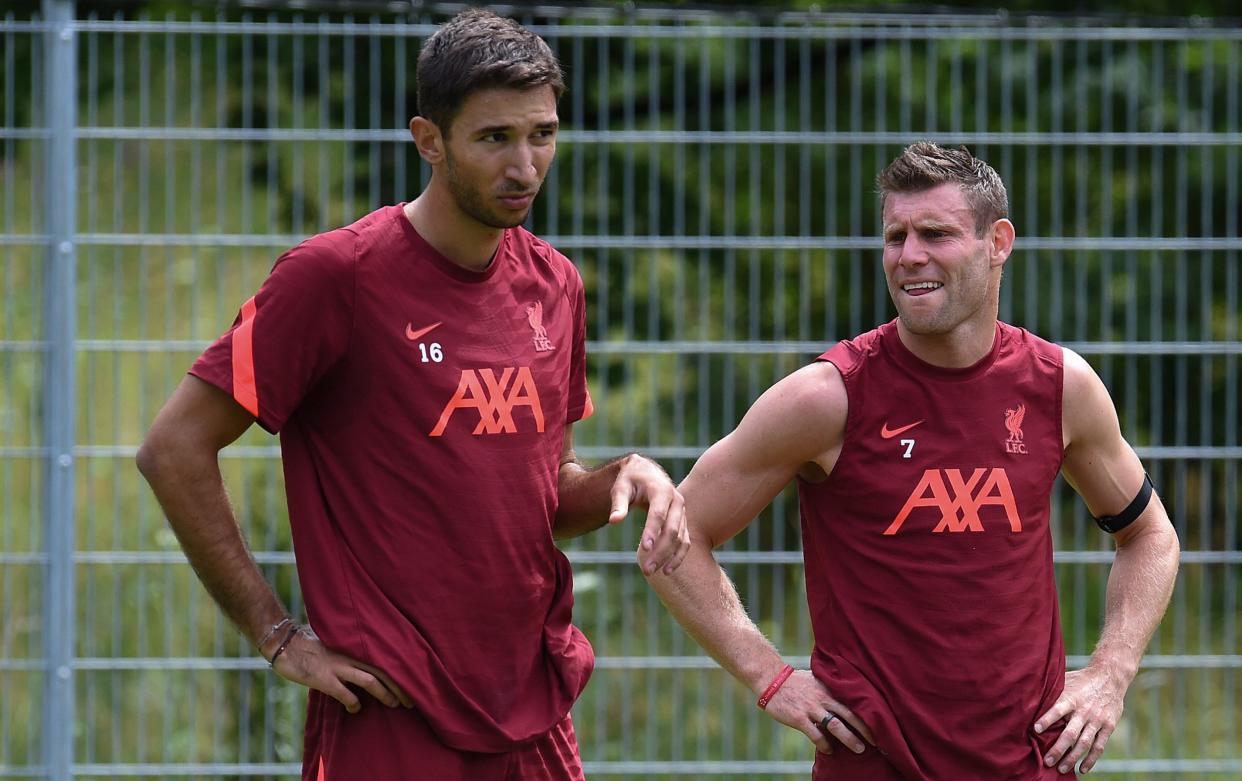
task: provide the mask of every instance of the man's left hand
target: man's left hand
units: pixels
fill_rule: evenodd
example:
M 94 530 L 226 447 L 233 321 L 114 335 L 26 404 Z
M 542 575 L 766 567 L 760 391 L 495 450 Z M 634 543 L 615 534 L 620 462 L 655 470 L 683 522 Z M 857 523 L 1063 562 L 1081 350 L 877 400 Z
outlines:
M 608 520 L 609 524 L 624 521 L 632 504 L 646 505 L 647 519 L 641 536 L 638 551 L 638 560 L 643 572 L 649 575 L 661 568 L 667 574 L 675 570 L 685 557 L 690 545 L 683 498 L 669 477 L 659 465 L 644 457 L 635 454 L 628 457 L 622 465 L 611 490 L 611 510 Z
M 1035 722 L 1035 732 L 1041 733 L 1063 718 L 1069 717 L 1067 726 L 1044 758 L 1045 764 L 1050 767 L 1056 764 L 1060 773 L 1068 773 L 1080 759 L 1084 758 L 1080 770 L 1085 773 L 1094 767 L 1114 731 L 1123 711 L 1125 688 L 1108 670 L 1088 665 L 1085 669 L 1067 672 L 1064 688 L 1056 703 Z

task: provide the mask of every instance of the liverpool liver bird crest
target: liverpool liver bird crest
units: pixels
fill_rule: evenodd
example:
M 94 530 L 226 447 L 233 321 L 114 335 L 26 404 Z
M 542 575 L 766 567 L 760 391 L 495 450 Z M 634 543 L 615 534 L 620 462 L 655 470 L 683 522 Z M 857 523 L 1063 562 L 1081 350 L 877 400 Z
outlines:
M 1024 405 L 1020 404 L 1016 409 L 1009 409 L 1005 410 L 1005 425 L 1009 432 L 1009 441 L 1014 442 L 1022 442 L 1024 437 L 1022 429 L 1022 425 L 1026 411 Z
M 547 330 L 543 323 L 543 311 L 542 302 L 536 301 L 526 307 L 528 322 L 534 332 L 533 342 L 536 352 L 552 351 L 554 347 L 549 340 Z

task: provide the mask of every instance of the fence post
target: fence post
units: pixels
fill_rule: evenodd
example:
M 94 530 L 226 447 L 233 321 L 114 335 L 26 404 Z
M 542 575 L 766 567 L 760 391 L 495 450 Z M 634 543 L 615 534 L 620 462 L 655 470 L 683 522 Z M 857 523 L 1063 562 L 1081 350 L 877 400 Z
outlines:
M 74 544 L 75 337 L 76 333 L 76 150 L 77 52 L 74 0 L 44 0 L 45 34 L 44 104 L 46 113 L 44 226 L 47 239 L 47 259 L 45 271 L 44 336 L 45 343 L 43 429 L 45 450 L 44 543 L 45 548 L 43 632 L 44 648 L 43 756 L 46 776 L 54 781 L 68 781 L 72 775 L 74 728 L 74 575 L 72 555 Z

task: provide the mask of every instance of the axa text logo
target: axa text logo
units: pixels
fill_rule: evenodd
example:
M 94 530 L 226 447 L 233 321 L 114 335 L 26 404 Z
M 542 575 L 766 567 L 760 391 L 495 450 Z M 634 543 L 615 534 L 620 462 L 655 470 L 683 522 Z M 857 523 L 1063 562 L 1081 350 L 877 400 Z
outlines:
M 504 367 L 498 378 L 493 368 L 462 369 L 458 387 L 442 412 L 437 423 L 430 433 L 432 437 L 441 437 L 455 412 L 468 409 L 476 410 L 480 418 L 472 431 L 472 435 L 517 433 L 518 429 L 513 414 L 516 407 L 530 408 L 537 432 L 543 433 L 545 423 L 538 391 L 529 367 Z
M 948 532 L 983 532 L 984 528 L 980 515 L 980 508 L 990 506 L 1002 507 L 1012 532 L 1022 532 L 1022 526 L 1013 492 L 1005 468 L 976 468 L 967 479 L 961 469 L 945 469 L 927 469 L 899 512 L 883 534 L 895 535 L 917 508 L 936 508 L 940 515 L 937 525 L 931 530 L 935 533 Z

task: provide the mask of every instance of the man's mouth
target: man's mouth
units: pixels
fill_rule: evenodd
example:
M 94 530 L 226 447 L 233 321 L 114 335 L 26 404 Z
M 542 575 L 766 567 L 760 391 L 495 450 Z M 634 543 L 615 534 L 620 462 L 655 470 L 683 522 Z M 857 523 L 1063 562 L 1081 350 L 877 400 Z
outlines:
M 917 296 L 926 294 L 943 287 L 943 283 L 934 281 L 905 283 L 900 288 L 909 295 Z
M 527 207 L 532 203 L 536 193 L 532 192 L 529 193 L 505 193 L 500 196 L 500 200 L 508 207 L 514 209 L 518 209 Z

